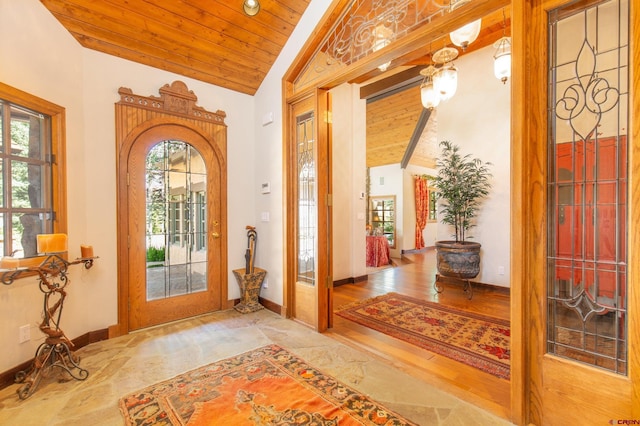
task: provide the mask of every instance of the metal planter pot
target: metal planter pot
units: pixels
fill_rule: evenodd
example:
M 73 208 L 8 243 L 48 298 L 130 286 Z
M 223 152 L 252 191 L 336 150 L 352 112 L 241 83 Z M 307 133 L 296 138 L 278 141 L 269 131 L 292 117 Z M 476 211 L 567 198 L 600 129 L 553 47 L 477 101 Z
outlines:
M 437 269 L 439 274 L 443 276 L 468 280 L 477 276 L 480 270 L 480 252 L 481 244 L 476 242 L 437 241 L 435 244 L 437 251 Z

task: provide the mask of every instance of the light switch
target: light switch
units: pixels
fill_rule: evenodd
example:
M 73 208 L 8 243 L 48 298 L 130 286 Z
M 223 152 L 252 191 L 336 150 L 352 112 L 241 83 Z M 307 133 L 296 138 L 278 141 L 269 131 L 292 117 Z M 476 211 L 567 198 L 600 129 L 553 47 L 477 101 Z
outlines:
M 269 212 L 262 212 L 261 215 L 261 221 L 264 222 L 268 222 L 270 221 L 270 217 Z

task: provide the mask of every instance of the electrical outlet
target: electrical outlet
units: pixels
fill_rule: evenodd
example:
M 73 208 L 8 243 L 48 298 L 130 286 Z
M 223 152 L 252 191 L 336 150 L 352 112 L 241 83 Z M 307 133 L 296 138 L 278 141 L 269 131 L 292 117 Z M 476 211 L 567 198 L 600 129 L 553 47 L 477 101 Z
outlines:
M 266 278 L 264 278 L 263 282 L 262 287 L 266 289 L 267 287 L 268 289 L 268 279 Z
M 505 271 L 505 270 L 504 266 L 499 266 L 498 269 L 498 274 L 500 275 L 504 275 Z
M 30 339 L 30 325 L 28 324 L 20 327 L 19 328 L 19 343 L 23 343 L 29 341 Z

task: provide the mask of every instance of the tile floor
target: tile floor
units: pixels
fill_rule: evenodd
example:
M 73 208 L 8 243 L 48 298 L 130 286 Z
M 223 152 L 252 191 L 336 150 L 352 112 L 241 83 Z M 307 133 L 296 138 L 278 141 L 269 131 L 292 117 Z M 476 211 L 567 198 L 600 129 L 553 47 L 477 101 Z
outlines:
M 124 421 L 118 407 L 118 399 L 126 394 L 200 366 L 272 343 L 278 344 L 299 356 L 324 372 L 378 401 L 405 417 L 421 425 L 509 425 L 510 423 L 390 366 L 366 353 L 343 344 L 332 338 L 315 332 L 293 321 L 285 319 L 267 310 L 243 315 L 232 309 L 154 328 L 89 345 L 77 351 L 81 358 L 81 366 L 91 373 L 85 381 L 70 381 L 59 383 L 52 377 L 43 379 L 35 393 L 26 400 L 20 400 L 16 394 L 17 384 L 0 390 L 0 425 L 32 426 L 51 425 L 123 425 Z

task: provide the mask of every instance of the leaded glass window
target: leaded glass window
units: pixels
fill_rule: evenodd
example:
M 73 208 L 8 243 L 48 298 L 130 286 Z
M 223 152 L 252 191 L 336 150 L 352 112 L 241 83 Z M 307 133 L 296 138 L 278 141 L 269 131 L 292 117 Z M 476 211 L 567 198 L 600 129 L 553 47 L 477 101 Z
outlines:
M 549 121 L 548 156 L 548 303 L 547 352 L 603 368 L 623 375 L 627 374 L 627 156 L 629 53 L 628 0 L 609 0 L 579 8 L 573 2 L 550 13 Z
M 298 187 L 298 202 L 297 253 L 298 262 L 297 281 L 314 285 L 316 280 L 315 267 L 316 237 L 317 229 L 316 211 L 317 209 L 315 143 L 314 131 L 315 125 L 313 111 L 296 118 L 296 144 Z

